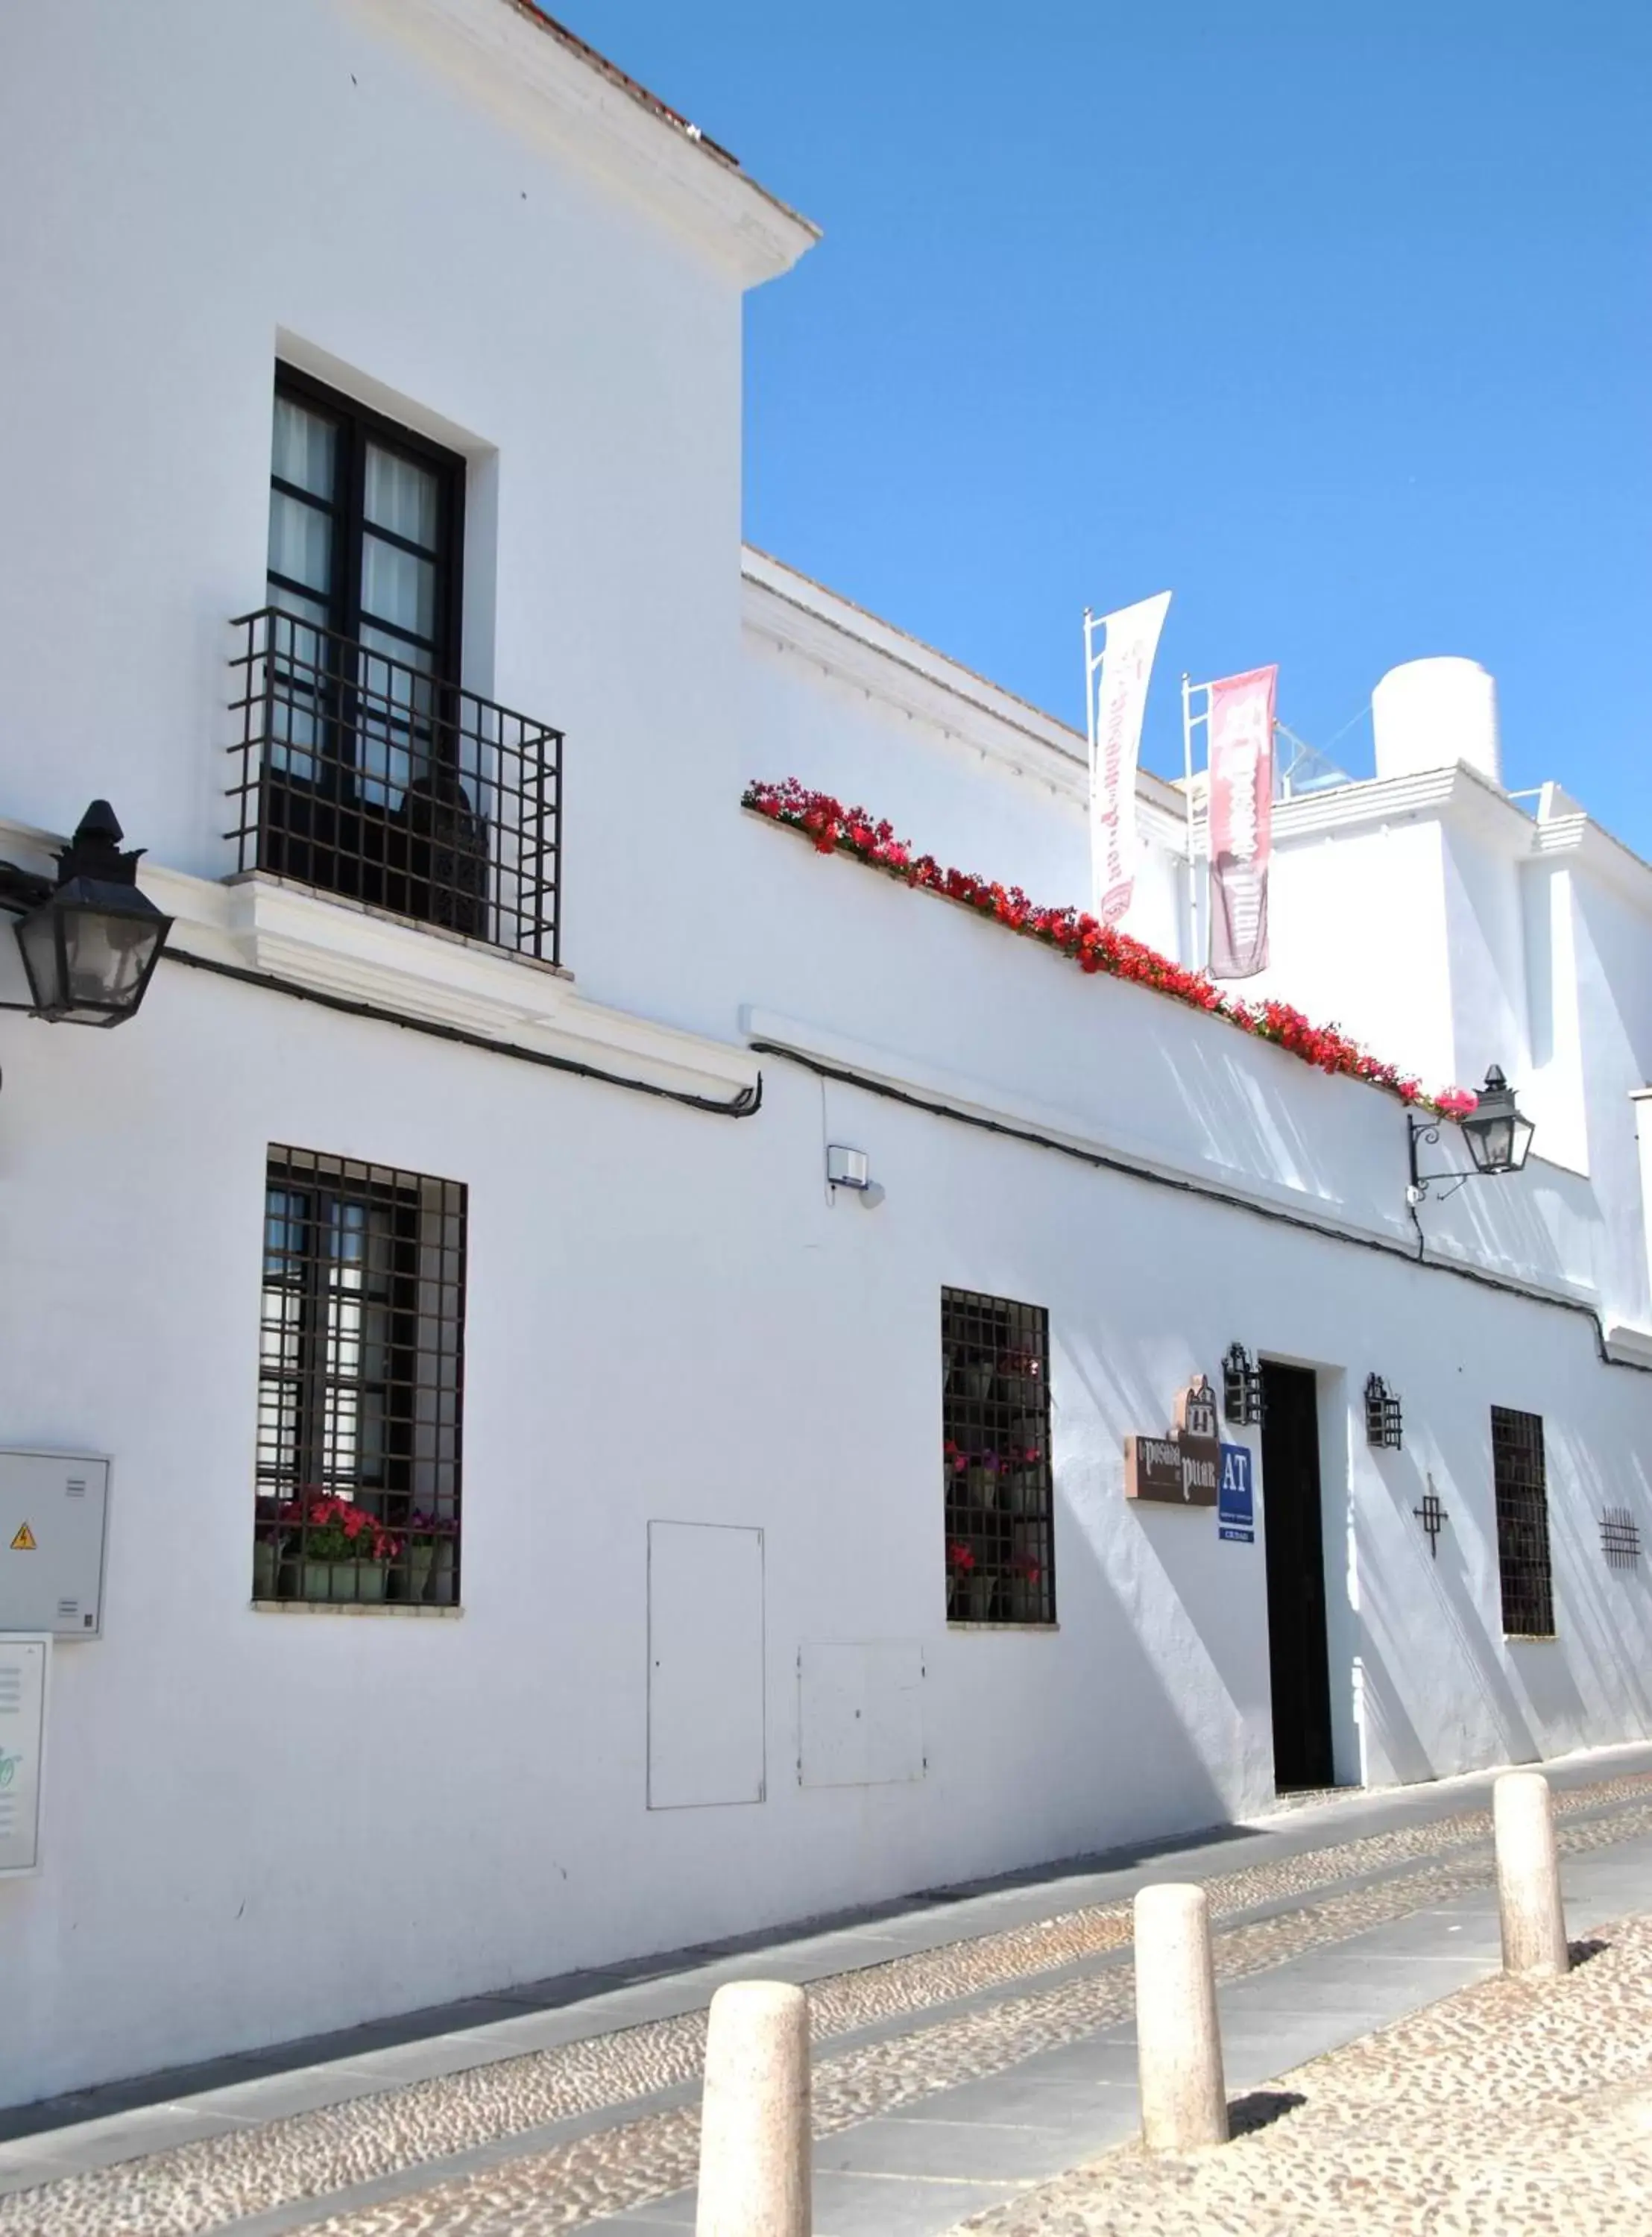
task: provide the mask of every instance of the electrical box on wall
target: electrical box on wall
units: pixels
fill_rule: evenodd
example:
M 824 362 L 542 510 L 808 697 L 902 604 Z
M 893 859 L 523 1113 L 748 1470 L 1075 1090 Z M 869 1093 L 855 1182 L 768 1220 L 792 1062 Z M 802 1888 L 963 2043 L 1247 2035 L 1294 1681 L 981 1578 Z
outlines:
M 95 1638 L 101 1632 L 109 1462 L 97 1457 L 0 1450 L 0 1633 L 50 1633 L 60 1640 Z

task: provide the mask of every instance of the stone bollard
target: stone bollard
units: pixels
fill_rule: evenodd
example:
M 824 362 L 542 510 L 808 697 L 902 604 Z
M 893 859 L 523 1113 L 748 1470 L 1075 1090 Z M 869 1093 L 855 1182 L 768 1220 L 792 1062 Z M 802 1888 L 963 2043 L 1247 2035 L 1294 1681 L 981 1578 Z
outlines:
M 1221 2041 L 1216 2006 L 1208 1899 L 1201 1886 L 1164 1884 L 1142 1889 L 1135 1897 L 1134 1919 L 1138 2061 L 1143 2141 L 1149 2152 L 1183 2152 L 1227 2141 L 1228 2131 Z
M 1516 1772 L 1501 1775 L 1494 1784 L 1493 1810 L 1504 1970 L 1512 1976 L 1557 1976 L 1568 1973 L 1570 1965 L 1550 1792 L 1547 1778 L 1539 1772 Z
M 697 2237 L 810 2237 L 812 2215 L 809 2040 L 807 2000 L 802 1990 L 788 1984 L 752 1982 L 729 1984 L 717 1990 L 710 2005 L 705 2068 L 696 2227 Z

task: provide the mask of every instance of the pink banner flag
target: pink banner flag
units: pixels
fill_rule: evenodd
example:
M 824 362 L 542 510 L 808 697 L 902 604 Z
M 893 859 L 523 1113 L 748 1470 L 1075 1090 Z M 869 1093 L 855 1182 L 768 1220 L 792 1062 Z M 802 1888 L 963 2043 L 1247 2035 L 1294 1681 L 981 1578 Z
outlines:
M 1268 962 L 1268 887 L 1274 761 L 1273 740 L 1277 669 L 1274 665 L 1215 682 L 1209 686 L 1208 839 L 1210 912 L 1209 967 L 1213 977 L 1230 980 L 1256 975 Z

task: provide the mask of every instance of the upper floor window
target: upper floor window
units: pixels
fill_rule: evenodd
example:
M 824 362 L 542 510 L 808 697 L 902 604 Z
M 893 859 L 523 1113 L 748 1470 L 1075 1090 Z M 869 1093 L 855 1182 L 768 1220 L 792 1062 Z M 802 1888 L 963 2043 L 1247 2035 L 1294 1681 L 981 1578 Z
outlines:
M 268 564 L 269 604 L 383 654 L 386 658 L 448 683 L 458 678 L 460 570 L 464 460 L 284 367 L 278 371 L 274 406 Z
M 457 688 L 464 460 L 284 369 L 275 388 L 263 672 L 259 868 L 414 919 L 485 938 L 490 933 L 487 808 L 510 777 L 492 733 Z
M 229 746 L 236 871 L 265 873 L 546 962 L 560 963 L 561 733 L 543 720 L 484 699 L 460 683 L 461 569 L 466 471 L 464 459 L 288 369 L 278 368 L 274 392 L 266 606 L 238 617 L 231 709 L 240 733 Z
M 461 1184 L 278 1146 L 269 1151 L 266 1191 L 258 1425 L 253 1598 L 359 1601 L 451 1601 L 457 1599 L 466 1202 Z
M 949 1618 L 958 1622 L 1050 1624 L 1055 1622 L 1052 1477 L 1050 1469 L 1048 1317 L 1044 1309 L 966 1290 L 946 1289 L 942 1291 L 943 1469 Z
M 1512 1409 L 1491 1408 L 1492 1448 L 1503 1631 L 1507 1637 L 1548 1638 L 1555 1635 L 1543 1418 Z

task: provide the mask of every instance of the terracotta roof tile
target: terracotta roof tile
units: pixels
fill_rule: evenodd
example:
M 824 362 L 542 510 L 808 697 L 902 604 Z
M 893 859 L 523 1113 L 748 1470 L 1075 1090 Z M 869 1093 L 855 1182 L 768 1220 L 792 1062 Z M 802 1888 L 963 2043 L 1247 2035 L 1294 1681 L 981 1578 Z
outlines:
M 670 124 L 726 167 L 739 172 L 742 168 L 735 156 L 552 16 L 534 0 L 505 0 L 505 3 L 575 53 L 645 109 Z

